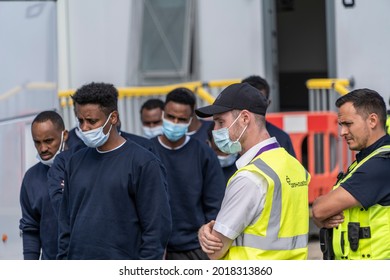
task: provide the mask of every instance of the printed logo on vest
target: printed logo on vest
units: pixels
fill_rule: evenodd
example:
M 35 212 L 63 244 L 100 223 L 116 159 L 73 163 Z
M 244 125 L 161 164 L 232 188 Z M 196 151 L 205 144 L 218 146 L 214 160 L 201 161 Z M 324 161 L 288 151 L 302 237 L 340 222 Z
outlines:
M 300 187 L 308 186 L 307 185 L 307 181 L 295 182 L 291 182 L 291 180 L 287 175 L 286 177 L 286 181 L 288 185 L 290 185 L 291 188 Z

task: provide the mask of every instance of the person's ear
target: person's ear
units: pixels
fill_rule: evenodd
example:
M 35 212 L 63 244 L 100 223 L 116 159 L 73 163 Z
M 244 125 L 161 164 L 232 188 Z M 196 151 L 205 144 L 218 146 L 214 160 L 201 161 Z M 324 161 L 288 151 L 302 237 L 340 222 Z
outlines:
M 251 113 L 247 110 L 243 110 L 241 113 L 241 117 L 243 121 L 244 125 L 248 125 L 249 121 L 251 118 Z
M 66 142 L 68 140 L 69 134 L 68 130 L 65 129 L 63 132 L 63 141 Z
M 377 114 L 373 113 L 371 113 L 368 117 L 368 121 L 370 128 L 373 128 L 377 126 L 379 122 L 379 119 Z
M 110 118 L 110 123 L 115 126 L 115 125 L 119 124 L 119 112 L 117 111 L 113 111 Z

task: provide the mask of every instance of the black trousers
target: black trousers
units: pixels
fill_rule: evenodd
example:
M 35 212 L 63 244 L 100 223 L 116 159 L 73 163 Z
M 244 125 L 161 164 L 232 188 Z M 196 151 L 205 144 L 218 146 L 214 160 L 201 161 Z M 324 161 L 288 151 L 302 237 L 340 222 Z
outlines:
M 200 249 L 196 249 L 187 251 L 171 252 L 167 251 L 166 254 L 165 259 L 168 260 L 209 260 L 209 259 L 206 253 L 205 253 L 199 248 Z

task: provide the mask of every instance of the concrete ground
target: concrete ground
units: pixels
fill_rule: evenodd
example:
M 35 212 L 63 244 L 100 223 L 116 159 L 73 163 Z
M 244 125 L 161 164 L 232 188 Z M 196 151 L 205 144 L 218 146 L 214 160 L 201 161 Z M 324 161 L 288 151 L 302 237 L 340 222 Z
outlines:
M 320 247 L 318 236 L 314 236 L 309 239 L 308 259 L 309 260 L 322 260 L 323 258 L 322 253 Z
M 308 259 L 311 260 L 322 260 L 323 258 L 319 242 L 319 233 L 320 229 L 315 225 L 312 219 L 313 218 L 310 218 L 309 223 L 309 244 Z M 311 208 L 310 211 L 311 213 Z

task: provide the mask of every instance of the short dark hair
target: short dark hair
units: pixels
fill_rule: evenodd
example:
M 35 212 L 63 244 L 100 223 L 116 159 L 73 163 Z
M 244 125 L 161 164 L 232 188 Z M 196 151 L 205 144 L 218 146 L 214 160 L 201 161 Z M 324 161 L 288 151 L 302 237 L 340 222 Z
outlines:
M 367 118 L 369 114 L 374 113 L 378 115 L 380 123 L 382 124 L 383 128 L 385 128 L 387 114 L 386 113 L 386 105 L 382 96 L 377 92 L 370 89 L 365 88 L 361 89 L 357 89 L 352 91 L 345 95 L 338 98 L 335 103 L 336 107 L 339 108 L 347 102 L 351 102 L 356 110 L 362 117 Z
M 195 104 L 196 102 L 194 93 L 190 90 L 186 88 L 176 88 L 168 93 L 166 97 L 165 103 L 164 107 L 165 107 L 167 103 L 171 101 L 174 102 L 186 105 L 188 105 L 191 107 L 191 111 L 194 112 Z
M 270 89 L 269 85 L 265 79 L 257 75 L 251 75 L 242 80 L 242 83 L 246 82 L 247 83 L 256 88 L 264 94 L 268 101 L 270 93 Z
M 97 83 L 93 82 L 82 86 L 81 88 L 77 89 L 74 95 L 71 96 L 74 102 L 80 105 L 93 104 L 98 104 L 102 109 L 105 113 L 107 115 L 116 110 L 117 110 L 118 96 L 118 92 L 116 88 L 112 84 L 104 83 Z
M 150 110 L 154 109 L 159 108 L 162 110 L 164 109 L 164 103 L 161 99 L 155 98 L 151 98 L 153 99 L 149 99 L 142 104 L 140 111 L 141 114 L 143 109 Z
M 37 123 L 42 123 L 50 120 L 54 125 L 57 130 L 63 131 L 65 128 L 64 122 L 62 118 L 57 112 L 53 111 L 42 111 L 36 116 L 32 122 L 32 124 Z

